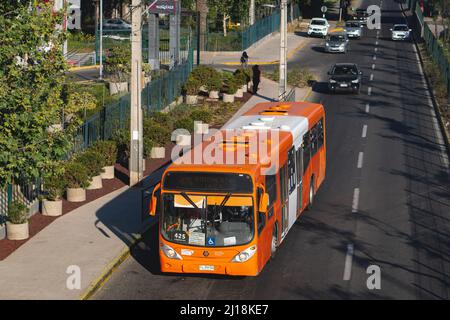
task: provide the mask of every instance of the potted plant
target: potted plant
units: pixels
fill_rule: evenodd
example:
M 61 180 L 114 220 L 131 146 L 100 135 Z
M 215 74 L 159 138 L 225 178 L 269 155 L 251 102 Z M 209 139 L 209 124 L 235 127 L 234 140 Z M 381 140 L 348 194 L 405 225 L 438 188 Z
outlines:
M 193 70 L 191 74 L 193 78 L 197 79 L 199 81 L 200 85 L 199 90 L 202 91 L 208 91 L 207 83 L 209 79 L 218 75 L 218 71 L 214 68 L 209 66 L 204 65 L 200 65 Z
M 86 189 L 91 190 L 101 189 L 103 187 L 101 175 L 103 171 L 103 167 L 107 164 L 104 157 L 95 149 L 91 147 L 79 156 L 78 159 L 79 162 L 84 165 L 88 172 L 89 179 L 89 184 Z
M 116 144 L 118 152 L 117 155 L 117 159 L 119 163 L 126 167 L 128 166 L 128 163 L 130 155 L 130 140 L 131 138 L 129 129 L 118 129 L 113 135 L 112 139 Z
M 219 99 L 219 92 L 222 86 L 222 80 L 219 74 L 217 72 L 216 74 L 206 80 L 206 87 L 209 92 L 209 98 L 212 99 Z
M 67 200 L 71 202 L 82 202 L 86 200 L 86 192 L 85 188 L 89 186 L 89 179 L 90 179 L 88 171 L 86 167 L 80 163 L 73 159 L 66 164 L 64 178 L 66 182 L 67 187 L 66 192 Z
M 238 84 L 239 88 L 237 92 L 236 97 L 243 97 L 243 93 L 247 92 L 248 90 L 248 83 L 250 80 L 250 78 L 246 71 L 247 70 L 240 68 L 242 69 L 237 69 L 234 74 L 235 80 L 236 78 L 236 83 Z
M 212 119 L 212 115 L 211 113 L 208 109 L 205 108 L 192 111 L 190 117 L 194 122 L 194 133 L 197 134 L 208 134 L 209 132 L 209 124 Z
M 58 216 L 62 215 L 62 197 L 64 193 L 65 184 L 64 175 L 62 172 L 53 172 L 44 176 L 43 183 L 44 195 L 44 199 L 42 199 L 42 214 L 46 216 Z
M 107 54 L 105 62 L 105 70 L 109 75 L 109 83 L 110 95 L 112 95 L 128 91 L 128 82 L 131 69 L 131 53 L 129 47 L 120 46 L 116 46 L 111 48 Z
M 23 240 L 29 238 L 28 210 L 27 206 L 20 202 L 16 201 L 12 201 L 8 206 L 8 213 L 6 225 L 7 238 L 10 240 Z
M 149 83 L 151 82 L 151 65 L 148 63 L 142 63 L 142 72 L 144 80 L 144 87 Z
M 92 149 L 96 150 L 99 154 L 103 156 L 105 165 L 102 169 L 104 171 L 100 174 L 102 179 L 110 180 L 108 179 L 114 179 L 114 166 L 116 162 L 118 149 L 115 141 L 108 140 L 106 141 L 97 141 L 92 147 Z
M 201 84 L 200 81 L 191 75 L 188 79 L 186 83 L 184 84 L 183 89 L 186 95 L 186 104 L 190 105 L 197 104 L 198 100 L 198 93 L 200 89 Z
M 147 149 L 151 147 L 149 156 L 152 158 L 156 158 L 160 159 L 165 157 L 165 147 L 168 142 L 170 142 L 171 128 L 167 126 L 164 126 L 164 122 L 160 123 L 156 122 L 154 118 L 149 118 L 144 121 L 144 136 L 147 141 L 148 146 Z M 162 115 L 156 118 L 162 120 Z M 165 123 L 168 125 L 168 122 Z
M 223 101 L 226 103 L 234 103 L 235 97 L 235 95 L 238 89 L 238 86 L 233 76 L 231 75 L 226 75 L 224 81 L 224 85 L 222 89 L 223 93 Z

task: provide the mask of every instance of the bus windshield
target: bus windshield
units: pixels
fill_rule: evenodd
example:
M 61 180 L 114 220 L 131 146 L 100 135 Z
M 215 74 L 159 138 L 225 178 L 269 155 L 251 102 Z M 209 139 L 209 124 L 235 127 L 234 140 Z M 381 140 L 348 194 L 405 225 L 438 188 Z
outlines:
M 163 194 L 163 209 L 161 223 L 161 233 L 166 240 L 177 243 L 195 246 L 223 247 L 247 244 L 254 238 L 254 216 L 253 201 L 252 197 L 246 196 L 235 196 L 230 193 L 223 195 L 191 195 L 184 193 L 177 194 Z

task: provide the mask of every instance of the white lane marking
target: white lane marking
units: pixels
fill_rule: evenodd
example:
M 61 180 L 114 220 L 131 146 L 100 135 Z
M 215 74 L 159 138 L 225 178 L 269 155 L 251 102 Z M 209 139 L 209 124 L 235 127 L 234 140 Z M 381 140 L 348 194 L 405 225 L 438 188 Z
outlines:
M 354 191 L 352 203 L 352 213 L 354 213 L 358 212 L 359 200 L 359 195 L 360 191 L 359 188 L 355 188 Z
M 368 126 L 366 125 L 363 126 L 362 134 L 362 138 L 366 138 L 367 134 L 367 132 Z
M 370 76 L 370 81 L 373 81 L 374 75 L 372 73 Z
M 425 92 L 427 96 L 428 104 L 431 117 L 433 121 L 432 121 L 440 149 L 440 156 L 448 175 L 449 173 L 449 161 L 445 144 L 444 140 L 443 135 L 438 124 L 437 115 L 435 111 L 434 107 L 428 87 L 426 82 L 424 73 L 416 47 L 413 43 L 412 45 L 416 56 L 417 65 L 418 64 L 421 75 L 423 87 L 426 89 Z
M 372 91 L 372 87 L 368 87 L 368 95 L 371 96 Z
M 372 70 L 376 69 L 375 68 L 375 64 L 372 64 Z
M 369 113 L 370 109 L 370 105 L 368 104 L 366 104 L 366 110 L 365 108 L 366 113 Z
M 373 58 L 373 60 L 376 60 L 376 55 L 374 55 Z
M 377 52 L 378 50 L 377 46 L 376 48 L 375 46 L 374 51 Z
M 363 152 L 359 152 L 357 166 L 358 169 L 361 169 L 363 166 L 364 157 L 364 153 Z
M 351 277 L 352 263 L 353 256 L 354 252 L 354 245 L 352 244 L 348 244 L 347 247 L 347 251 L 345 261 L 343 279 L 345 281 L 349 281 Z
M 375 45 L 378 45 L 380 43 L 377 41 L 376 40 Z

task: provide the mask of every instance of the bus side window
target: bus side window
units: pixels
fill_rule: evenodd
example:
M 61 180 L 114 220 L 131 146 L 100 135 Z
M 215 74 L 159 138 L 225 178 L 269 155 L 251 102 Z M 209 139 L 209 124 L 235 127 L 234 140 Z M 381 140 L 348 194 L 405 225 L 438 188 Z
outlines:
M 269 197 L 269 203 L 268 208 L 271 208 L 272 206 L 275 202 L 277 198 L 276 185 L 276 176 L 275 174 L 273 175 L 267 175 L 266 178 L 265 187 L 266 185 L 266 192 L 268 193 Z
M 310 161 L 311 155 L 311 151 L 310 134 L 308 131 L 304 136 L 303 156 L 303 174 L 305 173 L 308 167 Z
M 319 149 L 323 146 L 324 142 L 324 134 L 323 117 L 318 123 L 318 147 Z
M 288 167 L 289 187 L 289 194 L 291 194 L 296 188 L 295 159 L 295 149 L 293 146 L 288 153 Z
M 257 222 L 258 228 L 258 234 L 260 234 L 264 228 L 266 223 L 266 216 L 265 212 L 261 212 L 258 210 Z M 259 205 L 259 202 L 262 196 L 263 190 L 260 188 L 258 188 L 257 191 L 257 202 Z
M 315 124 L 311 130 L 311 134 L 312 154 L 311 156 L 314 156 L 316 153 L 318 149 L 318 140 L 317 127 L 318 129 L 317 123 L 316 126 Z

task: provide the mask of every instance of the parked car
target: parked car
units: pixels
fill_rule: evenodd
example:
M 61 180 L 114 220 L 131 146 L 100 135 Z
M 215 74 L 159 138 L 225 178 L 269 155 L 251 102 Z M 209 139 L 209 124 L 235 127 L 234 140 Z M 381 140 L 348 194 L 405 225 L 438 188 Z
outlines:
M 362 80 L 362 72 L 356 64 L 352 63 L 337 63 L 332 67 L 328 73 L 329 77 L 328 86 L 330 91 L 334 93 L 339 90 L 350 91 L 355 93 L 359 93 L 361 88 Z
M 327 37 L 325 44 L 325 52 L 334 53 L 332 52 L 345 53 L 348 51 L 349 47 L 349 40 L 345 31 L 343 28 L 339 28 L 331 31 L 329 35 Z
M 316 35 L 324 37 L 326 37 L 328 33 L 329 26 L 330 26 L 326 18 L 312 18 L 310 22 L 307 33 L 310 36 Z
M 345 25 L 345 29 L 346 33 L 349 38 L 355 38 L 360 39 L 362 36 L 363 31 L 362 30 L 362 24 L 357 21 L 353 21 L 349 20 L 351 21 L 346 21 Z
M 131 30 L 131 24 L 128 22 L 122 19 L 117 18 L 115 19 L 108 19 L 103 22 L 103 28 L 106 29 L 114 29 Z
M 391 33 L 391 36 L 392 40 L 409 40 L 410 38 L 410 34 L 412 30 L 405 24 L 396 24 L 390 29 Z
M 352 17 L 352 19 L 353 21 L 358 22 L 362 25 L 367 25 L 367 23 L 369 16 L 367 9 L 363 9 L 359 8 L 357 9 L 356 9 L 355 13 Z

